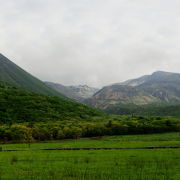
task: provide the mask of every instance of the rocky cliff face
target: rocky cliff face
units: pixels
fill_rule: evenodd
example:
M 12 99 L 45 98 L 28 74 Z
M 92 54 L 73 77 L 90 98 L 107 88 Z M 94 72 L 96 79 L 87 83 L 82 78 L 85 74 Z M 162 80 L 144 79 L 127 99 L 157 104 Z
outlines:
M 60 84 L 49 82 L 44 82 L 52 88 L 61 93 L 66 95 L 66 96 L 70 98 L 78 101 L 83 102 L 85 98 L 86 99 L 91 97 L 100 89 L 90 87 L 86 85 L 72 86 L 65 86 Z
M 139 105 L 157 103 L 180 103 L 180 74 L 159 71 L 152 74 L 153 75 L 148 75 L 135 79 L 126 81 L 121 83 L 117 83 L 113 85 L 104 87 L 99 91 L 91 98 L 90 98 L 85 101 L 86 103 L 99 108 L 106 109 L 108 106 L 118 104 L 134 104 Z
M 69 86 L 70 89 L 77 94 L 82 98 L 84 99 L 92 97 L 99 89 L 87 86 L 88 85 L 81 85 L 77 86 Z

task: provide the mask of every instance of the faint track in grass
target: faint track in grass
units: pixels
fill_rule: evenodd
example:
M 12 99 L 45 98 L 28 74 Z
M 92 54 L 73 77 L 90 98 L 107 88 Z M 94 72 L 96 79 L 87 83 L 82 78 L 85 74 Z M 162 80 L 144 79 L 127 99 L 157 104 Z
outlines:
M 0 149 L 0 152 L 4 152 L 17 151 L 38 151 L 43 150 L 47 151 L 45 150 L 51 151 L 56 150 L 67 151 L 86 150 L 124 150 L 139 149 L 180 149 L 180 146 L 149 146 L 147 147 L 122 147 L 106 148 L 41 148 L 25 149 Z

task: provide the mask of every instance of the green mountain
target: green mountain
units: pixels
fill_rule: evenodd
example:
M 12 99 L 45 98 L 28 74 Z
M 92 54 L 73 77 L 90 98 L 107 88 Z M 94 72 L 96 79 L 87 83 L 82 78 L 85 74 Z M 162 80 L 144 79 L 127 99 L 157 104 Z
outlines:
M 15 64 L 12 62 L 7 58 L 1 54 L 0 55 L 0 81 L 2 82 L 6 82 L 13 85 L 14 86 L 21 87 L 31 91 L 34 92 L 47 95 L 62 97 L 66 97 L 65 96 L 51 88 L 44 83 L 38 79 L 34 77 Z
M 130 80 L 124 82 L 111 85 L 103 88 L 99 91 L 91 98 L 86 100 L 86 103 L 99 108 L 107 110 L 109 112 L 115 112 L 119 114 L 121 114 L 122 109 L 123 105 L 137 105 L 139 106 L 152 104 L 156 104 L 160 105 L 165 104 L 180 104 L 180 74 L 176 73 L 172 73 L 168 72 L 159 71 L 149 75 L 143 76 L 139 78 Z
M 39 94 L 19 88 L 8 85 L 4 83 L 0 83 L 0 124 L 4 124 L 20 122 L 48 122 L 59 121 L 70 120 L 75 122 L 77 121 L 86 120 L 88 121 L 93 119 L 93 117 L 104 115 L 102 112 L 95 109 L 89 107 L 85 105 L 62 98 L 43 95 Z

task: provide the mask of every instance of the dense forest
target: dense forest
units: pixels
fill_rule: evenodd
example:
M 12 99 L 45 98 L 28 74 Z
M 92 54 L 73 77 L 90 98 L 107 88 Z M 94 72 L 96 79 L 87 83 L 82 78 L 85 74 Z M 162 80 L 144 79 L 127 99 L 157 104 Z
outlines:
M 1 83 L 0 88 L 0 124 L 8 124 L 24 122 L 41 122 L 69 120 L 77 121 L 86 120 L 90 120 L 97 116 L 104 116 L 104 113 L 98 110 L 76 102 L 69 100 L 57 97 L 47 96 L 35 93 L 22 89 L 4 84 Z
M 53 140 L 70 139 L 74 139 L 82 137 L 93 137 L 109 135 L 114 135 L 137 134 L 161 133 L 166 132 L 180 132 L 180 121 L 178 118 L 166 117 L 154 117 L 132 116 L 107 116 L 106 119 L 99 121 L 97 120 L 93 122 L 81 121 L 74 121 L 70 120 L 66 121 L 46 122 L 34 122 L 22 123 L 6 124 L 0 125 L 0 143 L 7 143 L 8 141 L 15 142 L 24 142 L 29 143 L 35 141 Z

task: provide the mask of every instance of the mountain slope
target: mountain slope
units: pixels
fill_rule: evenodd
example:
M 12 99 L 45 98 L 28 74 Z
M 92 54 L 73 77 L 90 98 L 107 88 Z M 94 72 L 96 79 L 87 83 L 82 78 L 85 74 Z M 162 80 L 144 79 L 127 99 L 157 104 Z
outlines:
M 103 88 L 99 91 L 91 98 L 85 100 L 85 103 L 89 104 L 97 108 L 106 109 L 109 105 L 113 105 L 121 103 L 122 104 L 144 104 L 158 102 L 159 100 L 155 97 L 143 91 L 138 90 L 137 88 L 124 85 L 111 85 L 113 86 L 108 86 Z
M 86 85 L 72 86 L 66 86 L 59 84 L 51 82 L 45 82 L 47 85 L 59 92 L 63 94 L 72 99 L 82 102 L 85 100 L 83 99 L 89 98 L 95 94 L 99 89 L 90 87 Z
M 115 104 L 117 105 L 113 105 L 107 106 L 109 107 L 105 109 L 105 112 L 112 114 L 121 115 L 133 115 L 150 116 L 176 116 L 180 117 L 180 104 L 160 104 L 162 105 L 156 104 L 139 105 L 129 104 Z
M 159 99 L 164 102 L 169 103 L 180 103 L 180 74 L 176 73 L 171 73 L 159 71 L 154 73 L 144 82 L 144 83 L 138 86 L 139 89 L 143 89 L 146 92 Z
M 31 91 L 47 95 L 49 95 L 61 97 L 65 97 L 65 96 L 56 91 L 52 89 L 44 83 L 31 75 L 15 64 L 1 54 L 0 55 L 0 81 L 2 82 L 6 82 L 15 86 L 21 87 Z
M 42 95 L 25 90 L 20 88 L 14 87 L 1 83 L 0 84 L 0 124 L 6 123 L 27 122 L 45 122 L 60 121 L 69 120 L 73 121 L 90 120 L 94 118 L 92 117 L 98 116 L 102 116 L 103 114 L 102 112 L 79 103 L 70 101 L 63 98 L 48 96 Z
M 138 105 L 158 103 L 158 104 L 163 103 L 172 103 L 176 104 L 180 103 L 180 74 L 176 73 L 172 73 L 160 71 L 156 72 L 151 75 L 147 75 L 139 78 L 126 81 L 122 83 L 118 83 L 110 86 L 105 87 L 99 91 L 91 98 L 87 100 L 86 99 L 86 103 L 100 108 L 105 109 L 112 105 L 113 105 L 114 108 L 116 104 L 133 104 Z

